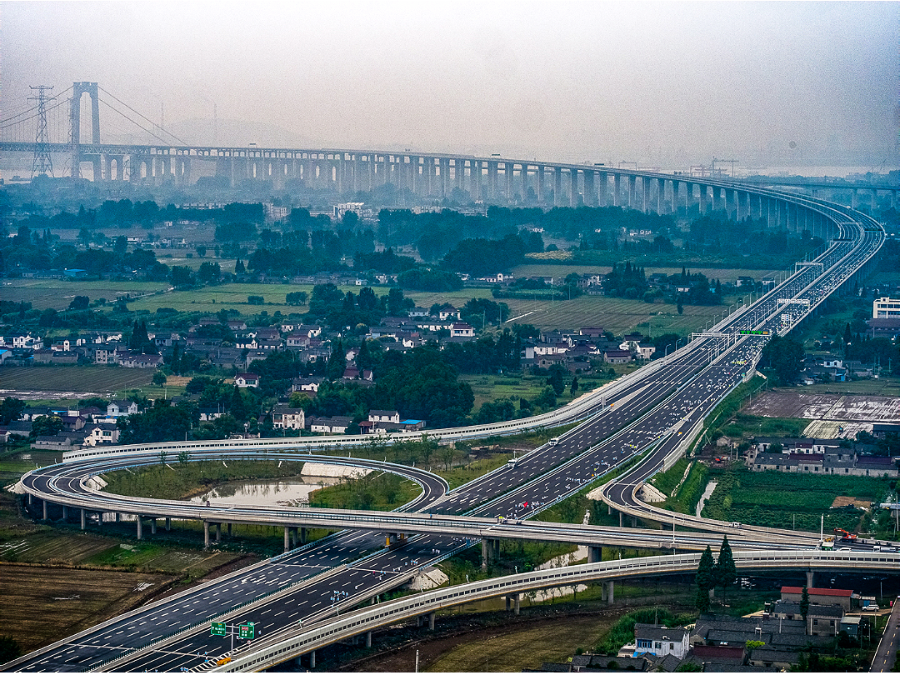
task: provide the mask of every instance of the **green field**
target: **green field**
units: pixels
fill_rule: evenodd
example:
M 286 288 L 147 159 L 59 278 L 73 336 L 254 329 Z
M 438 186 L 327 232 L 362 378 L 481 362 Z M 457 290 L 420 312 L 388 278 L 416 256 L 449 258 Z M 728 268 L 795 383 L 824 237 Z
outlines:
M 610 272 L 613 267 L 605 266 L 566 264 L 523 264 L 512 269 L 514 276 L 518 278 L 533 276 L 550 276 L 563 279 L 570 273 L 585 274 L 605 274 Z M 769 277 L 778 271 L 765 269 L 738 269 L 691 267 L 687 270 L 693 273 L 701 272 L 709 279 L 717 279 L 723 282 L 735 282 L 739 276 L 746 276 L 758 279 Z M 648 267 L 644 270 L 647 276 L 654 273 L 664 273 L 668 275 L 681 273 L 682 267 Z
M 891 492 L 891 480 L 848 476 L 781 473 L 772 471 L 751 472 L 741 465 L 726 469 L 710 470 L 707 479 L 717 480 L 718 484 L 703 510 L 703 516 L 721 520 L 790 529 L 818 531 L 822 514 L 826 532 L 834 528 L 843 528 L 852 532 L 867 529 L 865 522 L 869 517 L 859 510 L 843 508 L 831 509 L 836 496 L 850 496 L 879 503 Z
M 46 366 L 44 367 L 3 367 L 0 371 L 0 390 L 90 393 L 104 394 L 111 393 L 121 393 L 126 390 L 148 386 L 153 374 L 152 370 L 104 366 Z
M 900 397 L 900 377 L 893 377 L 883 376 L 878 379 L 869 379 L 854 381 L 827 383 L 816 384 L 803 389 L 803 393 L 818 394 L 832 393 L 837 394 L 849 394 L 870 395 L 894 397 Z
M 109 302 L 115 302 L 119 297 L 128 295 L 135 297 L 151 293 L 163 292 L 169 287 L 168 283 L 149 282 L 68 280 L 44 279 L 39 280 L 23 279 L 9 279 L 3 281 L 2 295 L 5 301 L 32 302 L 33 308 L 42 310 L 49 308 L 60 310 L 66 309 L 75 296 L 88 296 L 91 301 L 104 298 Z

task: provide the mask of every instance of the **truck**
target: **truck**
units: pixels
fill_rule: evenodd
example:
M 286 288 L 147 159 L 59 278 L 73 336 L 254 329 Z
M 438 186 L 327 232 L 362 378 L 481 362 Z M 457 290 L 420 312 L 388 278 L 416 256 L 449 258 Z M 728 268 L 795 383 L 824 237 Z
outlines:
M 559 440 L 558 436 L 553 438 L 551 438 L 548 443 L 549 443 L 550 446 L 554 446 L 558 444 Z
M 826 537 L 825 539 L 820 541 L 820 548 L 823 550 L 833 550 L 834 546 L 834 537 Z
M 510 469 L 515 469 L 517 465 L 518 461 L 517 457 L 512 459 L 508 460 L 507 464 Z

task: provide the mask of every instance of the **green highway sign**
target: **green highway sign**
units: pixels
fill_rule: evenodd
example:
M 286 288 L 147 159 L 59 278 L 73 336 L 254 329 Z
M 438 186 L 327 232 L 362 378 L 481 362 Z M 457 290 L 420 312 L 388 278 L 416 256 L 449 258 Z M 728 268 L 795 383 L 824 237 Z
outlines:
M 255 622 L 248 622 L 248 623 L 239 625 L 239 630 L 238 637 L 241 639 L 255 639 Z
M 211 635 L 216 636 L 226 636 L 226 624 L 223 622 L 212 622 L 211 625 Z

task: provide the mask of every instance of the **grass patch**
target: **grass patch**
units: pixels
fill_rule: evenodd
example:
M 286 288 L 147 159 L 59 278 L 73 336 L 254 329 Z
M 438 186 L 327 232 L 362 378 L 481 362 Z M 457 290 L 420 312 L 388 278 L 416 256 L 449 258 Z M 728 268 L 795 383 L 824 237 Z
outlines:
M 723 433 L 731 438 L 770 436 L 783 437 L 800 437 L 805 429 L 810 423 L 809 419 L 763 417 L 737 413 L 732 420 L 722 428 Z
M 709 479 L 709 469 L 705 464 L 695 461 L 692 465 L 689 473 L 675 494 L 659 505 L 661 508 L 680 513 L 693 515 Z
M 667 496 L 671 496 L 676 488 L 681 482 L 689 465 L 689 461 L 682 456 L 671 468 L 663 472 L 658 472 L 650 481 L 651 484 Z
M 190 462 L 185 464 L 178 462 L 176 455 L 167 455 L 166 463 L 128 471 L 122 470 L 106 473 L 102 476 L 108 483 L 107 491 L 125 496 L 148 497 L 176 500 L 189 498 L 202 493 L 217 485 L 231 481 L 251 479 L 274 479 L 300 476 L 304 463 L 297 461 L 284 461 L 279 468 L 279 462 L 255 460 L 205 461 Z
M 414 482 L 395 474 L 383 472 L 372 472 L 359 478 L 347 480 L 343 483 L 318 489 L 310 494 L 310 506 L 347 509 L 389 511 L 412 500 L 421 493 L 421 488 Z

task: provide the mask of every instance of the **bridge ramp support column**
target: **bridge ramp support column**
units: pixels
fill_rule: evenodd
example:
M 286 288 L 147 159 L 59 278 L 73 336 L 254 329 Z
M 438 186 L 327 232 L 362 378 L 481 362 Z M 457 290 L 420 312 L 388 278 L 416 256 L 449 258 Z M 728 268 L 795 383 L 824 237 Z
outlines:
M 810 570 L 806 572 L 806 586 L 808 590 L 814 587 L 814 571 Z
M 221 541 L 221 532 L 222 526 L 221 522 L 217 523 L 216 524 L 216 541 L 217 543 Z
M 142 529 L 143 523 L 141 516 L 137 514 L 136 521 L 136 531 L 137 539 L 140 540 L 142 539 L 143 527 Z
M 429 624 L 428 629 L 432 631 L 434 631 L 435 625 L 435 612 L 432 612 L 428 614 L 428 622 Z
M 371 648 L 372 646 L 372 632 L 371 630 L 366 632 L 366 639 L 365 644 L 366 648 Z
M 482 570 L 486 571 L 489 565 L 490 561 L 490 553 L 492 546 L 492 542 L 485 538 L 482 538 Z
M 290 527 L 284 526 L 284 553 L 288 552 L 291 548 L 290 531 Z
M 602 547 L 598 546 L 588 546 L 588 563 L 596 563 L 602 561 Z
M 114 519 L 115 523 L 120 523 L 121 519 L 121 516 L 119 512 L 115 512 L 115 517 Z
M 230 523 L 227 523 L 227 535 L 229 538 L 232 537 L 232 523 L 228 522 Z
M 307 530 L 304 526 L 299 529 L 300 533 L 300 544 L 301 546 L 306 544 L 307 538 Z
M 167 532 L 171 531 L 171 517 L 166 517 L 165 520 L 165 529 Z
M 619 528 L 624 527 L 624 517 L 623 512 L 619 511 Z
M 42 500 L 42 520 L 47 520 L 48 518 L 48 504 L 46 500 Z
M 317 651 L 313 650 L 310 653 L 310 668 L 315 668 L 316 664 L 316 652 Z
M 104 512 L 101 511 L 97 512 L 97 517 L 98 527 L 102 527 L 103 523 L 103 513 Z
M 62 518 L 61 518 L 64 523 L 67 522 L 68 516 L 68 507 L 64 505 L 62 507 Z
M 80 524 L 81 530 L 85 530 L 86 526 L 86 512 L 84 508 L 81 508 L 80 513 Z
M 296 527 L 291 527 L 290 530 L 291 547 L 295 549 L 298 545 L 298 532 Z
M 520 613 L 520 601 L 521 593 L 514 593 L 514 614 L 518 616 Z
M 614 602 L 614 597 L 615 583 L 612 579 L 604 583 L 604 587 L 608 604 L 613 606 Z
M 154 517 L 150 519 L 151 527 L 151 534 L 155 535 L 157 531 L 157 521 L 155 517 Z
M 210 545 L 210 523 L 208 520 L 204 520 L 204 549 L 208 549 Z

